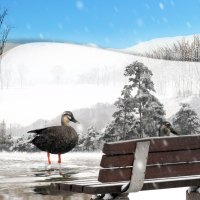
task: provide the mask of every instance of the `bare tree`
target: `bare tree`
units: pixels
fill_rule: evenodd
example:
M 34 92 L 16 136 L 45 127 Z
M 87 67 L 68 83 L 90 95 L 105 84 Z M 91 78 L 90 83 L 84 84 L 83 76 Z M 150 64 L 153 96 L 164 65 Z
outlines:
M 159 59 L 172 60 L 185 61 L 200 62 L 200 35 L 194 35 L 193 38 L 193 40 L 184 38 L 181 40 L 176 41 L 172 44 L 173 45 L 160 47 L 153 50 L 152 51 L 152 52 L 144 54 L 148 57 Z
M 8 33 L 9 35 L 10 28 L 4 24 L 5 18 L 6 17 L 8 12 L 7 9 L 4 9 L 0 14 L 0 79 L 1 89 L 3 89 L 3 77 L 2 66 L 1 64 L 2 58 L 4 51 L 5 45 L 7 41 Z

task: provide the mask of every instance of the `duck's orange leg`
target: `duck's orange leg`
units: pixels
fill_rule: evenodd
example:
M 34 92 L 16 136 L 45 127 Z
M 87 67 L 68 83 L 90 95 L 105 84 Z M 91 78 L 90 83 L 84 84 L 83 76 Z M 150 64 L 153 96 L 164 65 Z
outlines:
M 47 152 L 48 162 L 49 165 L 51 165 L 50 154 L 51 153 Z
M 61 155 L 62 154 L 58 153 L 58 163 L 61 164 Z

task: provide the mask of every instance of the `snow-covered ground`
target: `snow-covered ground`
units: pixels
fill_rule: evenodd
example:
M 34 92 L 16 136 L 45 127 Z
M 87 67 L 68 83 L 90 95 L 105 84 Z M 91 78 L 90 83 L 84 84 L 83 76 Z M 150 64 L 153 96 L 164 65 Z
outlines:
M 52 171 L 50 175 L 46 170 L 46 164 L 47 162 L 46 153 L 43 152 L 39 153 L 23 153 L 15 152 L 11 153 L 5 152 L 0 152 L 0 200 L 30 200 L 34 199 L 41 200 L 52 200 L 50 199 L 59 200 L 63 199 L 78 200 L 89 200 L 89 196 L 80 194 L 65 194 L 65 198 L 60 195 L 53 195 L 49 193 L 48 187 L 52 181 L 61 180 L 63 181 L 66 180 L 88 178 L 92 178 L 97 176 L 101 157 L 101 153 L 68 153 L 62 156 L 63 161 L 62 168 L 62 176 L 59 175 L 58 170 Z M 161 200 L 159 199 L 165 200 L 178 198 L 180 200 L 184 200 L 186 188 L 181 188 L 177 189 L 171 189 L 151 191 L 147 191 L 135 193 L 129 195 L 130 200 L 144 200 L 148 199 Z M 57 156 L 52 155 L 52 167 L 57 169 Z
M 190 42 L 192 42 L 194 40 L 194 35 L 188 35 L 184 36 L 168 37 L 161 38 L 151 39 L 153 40 L 138 43 L 138 44 L 131 47 L 126 48 L 121 51 L 123 51 L 128 53 L 143 54 L 152 52 L 152 50 L 158 49 L 162 47 L 170 47 L 174 45 L 172 44 L 182 41 L 184 39 Z M 199 36 L 199 34 L 195 35 L 195 36 Z
M 114 51 L 92 47 L 61 43 L 31 43 L 18 46 L 5 53 L 2 63 L 4 78 L 4 90 L 0 90 L 0 121 L 4 119 L 8 123 L 18 123 L 24 125 L 28 125 L 41 118 L 49 120 L 66 110 L 71 110 L 84 107 L 89 107 L 99 102 L 105 102 L 112 103 L 120 96 L 120 92 L 126 80 L 123 75 L 125 66 L 137 60 L 143 63 L 153 71 L 153 79 L 157 93 L 156 94 L 165 107 L 168 118 L 172 116 L 179 108 L 178 106 L 180 102 L 188 100 L 178 96 L 181 94 L 199 95 L 200 91 L 200 63 L 165 61 L 136 56 Z

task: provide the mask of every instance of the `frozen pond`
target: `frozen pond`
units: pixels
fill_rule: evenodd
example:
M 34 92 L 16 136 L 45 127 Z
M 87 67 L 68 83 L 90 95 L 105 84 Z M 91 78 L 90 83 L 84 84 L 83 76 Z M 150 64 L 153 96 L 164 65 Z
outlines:
M 102 153 L 69 153 L 62 155 L 62 159 L 61 176 L 59 173 L 56 155 L 51 155 L 52 161 L 52 167 L 53 169 L 50 174 L 47 170 L 47 157 L 45 152 L 37 153 L 23 153 L 15 152 L 11 153 L 5 152 L 0 152 L 0 200 L 90 200 L 90 195 L 68 193 L 62 194 L 54 194 L 50 192 L 49 187 L 50 183 L 53 182 L 63 180 L 72 180 L 86 178 L 93 178 L 97 176 L 101 157 Z M 129 195 L 130 200 L 144 200 L 149 199 L 160 200 L 162 196 L 162 200 L 174 199 L 176 198 L 181 200 L 185 200 L 185 192 L 187 188 L 181 188 L 177 189 L 170 189 L 164 190 L 148 191 L 133 193 Z
M 23 153 L 15 152 L 11 153 L 5 152 L 0 152 L 0 200 L 28 200 L 26 199 L 35 200 L 52 200 L 50 199 L 59 200 L 88 200 L 90 196 L 78 194 L 73 194 L 69 193 L 64 195 L 50 194 L 49 187 L 50 183 L 60 180 L 73 180 L 83 178 L 92 178 L 98 175 L 99 164 L 101 157 L 101 153 L 69 153 L 62 155 L 61 176 L 59 173 L 56 154 L 51 156 L 52 160 L 52 166 L 53 170 L 51 172 L 47 171 L 47 158 L 45 152 L 37 153 Z

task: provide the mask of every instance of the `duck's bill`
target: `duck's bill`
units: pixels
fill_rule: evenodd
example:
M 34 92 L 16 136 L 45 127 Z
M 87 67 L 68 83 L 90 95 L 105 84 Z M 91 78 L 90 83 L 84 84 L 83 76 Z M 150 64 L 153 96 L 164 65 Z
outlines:
M 80 124 L 75 118 L 71 120 L 72 122 Z

